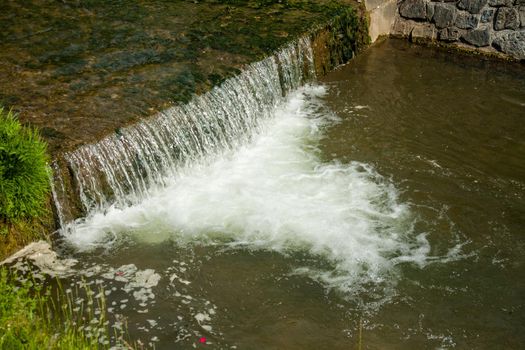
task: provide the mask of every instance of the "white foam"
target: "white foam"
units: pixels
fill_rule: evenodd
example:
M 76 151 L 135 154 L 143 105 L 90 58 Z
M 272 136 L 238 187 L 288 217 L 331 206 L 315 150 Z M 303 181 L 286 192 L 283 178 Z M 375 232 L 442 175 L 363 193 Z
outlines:
M 67 234 L 70 241 L 80 249 L 86 249 L 97 244 L 107 244 L 107 238 L 131 232 L 145 240 L 157 241 L 166 235 L 184 242 L 216 243 L 286 252 L 306 251 L 331 263 L 332 268 L 322 271 L 307 266 L 294 272 L 307 274 L 331 287 L 335 287 L 353 295 L 371 283 L 389 288 L 395 281 L 395 266 L 400 263 L 413 262 L 423 265 L 430 246 L 423 234 L 415 238 L 412 229 L 413 220 L 408 207 L 398 201 L 394 186 L 377 173 L 372 166 L 358 162 L 342 163 L 322 163 L 317 145 L 323 134 L 323 129 L 334 122 L 334 117 L 323 105 L 319 98 L 326 92 L 322 86 L 309 86 L 292 93 L 285 103 L 276 109 L 273 118 L 262 125 L 261 132 L 252 142 L 232 154 L 224 155 L 208 163 L 196 164 L 182 172 L 170 185 L 139 205 L 123 209 L 111 208 L 105 213 L 97 213 L 76 226 Z

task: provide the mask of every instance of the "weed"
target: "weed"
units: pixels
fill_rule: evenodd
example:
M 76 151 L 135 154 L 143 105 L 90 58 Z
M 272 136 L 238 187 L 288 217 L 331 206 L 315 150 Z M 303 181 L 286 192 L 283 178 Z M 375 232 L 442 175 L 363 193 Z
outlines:
M 23 127 L 12 112 L 0 108 L 0 219 L 6 223 L 41 216 L 45 210 L 45 204 L 49 191 L 49 172 L 47 164 L 46 144 L 41 140 L 37 131 L 30 128 Z

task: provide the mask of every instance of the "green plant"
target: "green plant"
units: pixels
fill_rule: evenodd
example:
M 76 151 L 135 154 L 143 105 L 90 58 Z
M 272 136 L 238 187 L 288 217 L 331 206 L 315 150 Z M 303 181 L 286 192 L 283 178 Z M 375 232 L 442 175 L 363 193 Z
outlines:
M 58 288 L 52 289 L 49 285 L 44 289 L 41 284 L 30 277 L 26 279 L 17 273 L 10 273 L 5 267 L 0 267 L 0 349 L 25 350 L 55 349 L 59 350 L 96 349 L 110 349 L 110 335 L 108 323 L 106 316 L 106 308 L 103 290 L 93 291 L 85 284 L 73 290 L 69 289 L 64 291 L 58 282 Z M 128 335 L 117 331 L 114 336 L 114 341 L 119 349 L 132 350 L 138 348 L 135 344 L 131 344 L 124 339 Z M 83 300 L 79 305 L 78 300 Z
M 43 213 L 49 190 L 49 172 L 47 164 L 48 158 L 46 152 L 46 146 L 35 129 L 28 128 L 21 125 L 12 111 L 6 111 L 0 107 L 0 220 L 7 222 L 12 222 L 20 219 L 37 217 Z

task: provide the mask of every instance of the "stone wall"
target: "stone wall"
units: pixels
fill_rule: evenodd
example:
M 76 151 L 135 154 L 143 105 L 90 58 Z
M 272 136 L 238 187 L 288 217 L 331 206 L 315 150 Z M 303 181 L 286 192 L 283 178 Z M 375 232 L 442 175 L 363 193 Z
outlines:
M 408 37 L 414 40 L 430 40 L 450 43 L 460 46 L 469 47 L 481 51 L 494 53 L 520 60 L 525 60 L 525 0 L 442 0 L 438 1 L 422 0 L 403 0 L 398 3 L 398 9 L 391 34 Z

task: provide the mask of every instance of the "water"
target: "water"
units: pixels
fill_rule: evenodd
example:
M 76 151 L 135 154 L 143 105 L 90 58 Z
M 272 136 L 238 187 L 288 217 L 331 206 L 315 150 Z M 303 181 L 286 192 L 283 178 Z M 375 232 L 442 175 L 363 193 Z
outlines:
M 229 79 L 209 92 L 194 98 L 187 104 L 171 108 L 142 122 L 118 130 L 95 144 L 89 144 L 65 155 L 69 170 L 72 174 L 84 214 L 94 211 L 102 211 L 113 205 L 124 207 L 141 201 L 149 195 L 152 188 L 165 186 L 168 179 L 176 177 L 179 169 L 200 161 L 203 157 L 234 149 L 239 145 L 248 142 L 255 133 L 260 121 L 266 119 L 276 105 L 290 91 L 306 81 L 315 77 L 312 50 L 309 37 L 304 37 L 289 44 L 272 56 L 250 65 L 239 75 Z M 64 186 L 60 167 L 54 166 L 56 183 L 54 187 L 54 198 L 58 199 L 57 212 L 63 226 L 73 216 L 67 212 L 73 205 Z
M 345 1 L 330 2 L 228 1 L 205 0 L 151 1 L 120 0 L 54 1 L 28 1 L 0 1 L 0 103 L 18 113 L 22 122 L 37 126 L 48 145 L 48 150 L 54 159 L 85 144 L 96 142 L 116 129 L 153 115 L 176 104 L 188 102 L 194 93 L 201 94 L 236 74 L 247 65 L 269 55 L 283 45 L 314 28 L 325 25 L 352 5 Z
M 64 253 L 78 258 L 77 272 L 105 286 L 111 315 L 120 321 L 126 320 L 131 333 L 159 349 L 185 348 L 292 349 L 349 349 L 362 342 L 363 348 L 519 348 L 523 342 L 525 284 L 523 279 L 525 188 L 525 133 L 521 121 L 525 107 L 525 80 L 521 71 L 462 58 L 459 62 L 442 53 L 396 41 L 388 41 L 374 47 L 318 84 L 296 87 L 273 104 L 240 143 L 202 154 L 185 163 L 140 199 L 93 207 L 89 216 L 65 230 Z M 208 344 L 198 343 L 204 335 Z M 64 282 L 75 283 L 76 276 Z
M 497 65 L 474 58 L 456 57 L 437 51 L 413 46 L 397 41 L 388 41 L 322 80 L 331 91 L 326 100 L 327 106 L 344 121 L 325 134 L 322 149 L 326 161 L 337 159 L 342 162 L 359 161 L 373 165 L 377 171 L 395 183 L 400 201 L 409 204 L 411 212 L 419 217 L 415 230 L 425 232 L 431 247 L 430 256 L 440 255 L 456 243 L 460 243 L 463 258 L 443 264 L 431 264 L 420 270 L 406 266 L 396 289 L 400 298 L 384 307 L 368 323 L 365 339 L 371 348 L 431 348 L 439 346 L 460 348 L 517 349 L 523 346 L 525 286 L 522 270 L 524 265 L 525 191 L 525 129 L 522 124 L 525 113 L 525 77 L 522 66 Z

